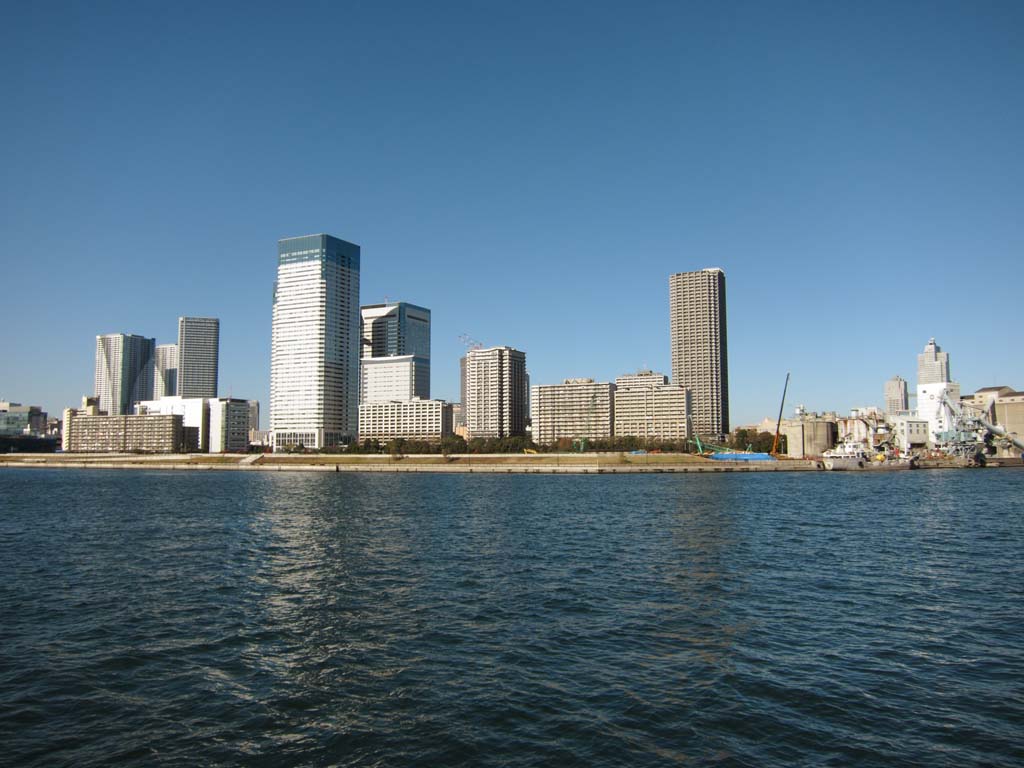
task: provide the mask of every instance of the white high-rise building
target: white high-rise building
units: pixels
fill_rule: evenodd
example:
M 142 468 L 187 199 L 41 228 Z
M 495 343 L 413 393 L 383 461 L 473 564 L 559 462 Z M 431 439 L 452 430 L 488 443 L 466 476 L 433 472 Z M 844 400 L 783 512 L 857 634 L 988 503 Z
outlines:
M 301 445 L 311 449 L 347 444 L 358 437 L 358 412 L 360 333 L 359 294 L 360 246 L 325 234 L 283 239 L 279 243 L 278 269 L 274 290 L 272 330 L 270 423 L 275 449 Z
M 717 267 L 690 272 L 677 273 L 669 276 L 672 383 L 692 390 L 693 425 L 698 434 L 710 437 L 724 435 L 729 432 L 729 417 L 726 291 L 724 271 Z
M 885 414 L 888 416 L 894 416 L 903 411 L 907 411 L 909 407 L 907 382 L 899 376 L 895 376 L 885 383 Z
M 107 334 L 96 336 L 96 347 L 94 393 L 99 399 L 99 409 L 111 416 L 129 415 L 134 413 L 134 407 L 139 401 L 153 399 L 155 339 L 125 334 Z
M 590 378 L 570 378 L 557 385 L 539 385 L 531 388 L 531 419 L 533 440 L 539 444 L 550 444 L 564 438 L 608 439 L 613 435 L 615 385 L 608 383 L 599 383 Z
M 361 306 L 361 356 L 363 360 L 387 358 L 413 358 L 410 369 L 415 376 L 412 396 L 427 400 L 430 396 L 430 341 L 431 313 L 429 309 L 404 302 Z M 410 366 L 404 359 L 401 365 Z M 366 398 L 361 395 L 361 403 Z
M 525 353 L 507 346 L 471 350 L 466 353 L 466 389 L 464 403 L 466 425 L 470 438 L 500 438 L 525 435 L 527 416 L 527 386 Z
M 934 338 L 931 338 L 922 353 L 918 355 L 918 385 L 946 382 L 951 382 L 949 354 L 941 351 Z
M 668 384 L 667 377 L 662 374 L 649 371 L 641 371 L 635 374 L 628 374 L 616 378 L 615 401 L 615 420 L 614 433 L 616 437 L 624 436 L 666 440 L 683 440 L 689 436 L 688 423 L 691 408 L 690 391 L 685 387 Z
M 178 348 L 176 344 L 156 345 L 155 352 L 154 383 L 153 399 L 159 399 L 163 397 L 175 396 L 177 392 Z
M 933 445 L 942 441 L 941 434 L 953 430 L 953 415 L 943 401 L 944 397 L 955 403 L 960 403 L 960 384 L 955 382 L 934 382 L 925 384 L 919 384 L 917 388 L 917 417 L 928 421 L 928 438 Z
M 179 317 L 178 336 L 178 365 L 176 394 L 188 398 L 213 398 L 217 396 L 218 382 L 219 336 L 219 318 Z

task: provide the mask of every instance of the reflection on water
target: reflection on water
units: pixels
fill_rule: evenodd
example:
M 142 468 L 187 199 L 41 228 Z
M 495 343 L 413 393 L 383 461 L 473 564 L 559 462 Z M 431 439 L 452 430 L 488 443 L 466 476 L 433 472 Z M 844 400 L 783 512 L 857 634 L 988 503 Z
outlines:
M 1023 472 L 595 477 L 253 473 L 112 473 L 38 470 L 0 473 L 0 648 L 0 736 L 15 764 L 159 763 L 510 765 L 659 765 L 684 761 L 735 764 L 1006 764 L 1019 757 L 1017 728 L 1024 711 L 1014 688 L 1024 656 Z

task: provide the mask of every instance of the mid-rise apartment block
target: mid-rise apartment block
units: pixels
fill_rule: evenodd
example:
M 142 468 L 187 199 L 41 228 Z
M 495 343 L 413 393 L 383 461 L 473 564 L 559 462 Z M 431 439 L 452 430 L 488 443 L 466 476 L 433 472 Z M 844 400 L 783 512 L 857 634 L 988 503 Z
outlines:
M 425 400 L 417 399 L 386 401 L 370 401 L 360 404 L 360 440 L 375 439 L 383 442 L 400 438 L 435 442 L 452 435 L 452 407 L 450 403 L 438 400 Z
M 178 415 L 80 415 L 80 411 L 68 408 L 64 412 L 62 442 L 64 452 L 177 453 L 186 449 L 182 425 L 182 417 Z
M 507 346 L 482 349 L 470 349 L 465 358 L 465 394 L 463 402 L 467 429 L 470 438 L 500 438 L 525 435 L 527 419 L 527 406 L 528 398 L 525 353 Z
M 690 391 L 686 387 L 669 384 L 666 375 L 650 371 L 643 371 L 617 377 L 615 383 L 614 407 L 615 415 L 614 435 L 618 437 L 630 436 L 654 440 L 677 441 L 686 439 L 689 435 L 688 423 L 691 407 Z
M 219 355 L 219 318 L 179 317 L 177 352 L 178 357 L 177 384 L 175 394 L 188 398 L 217 398 Z
M 274 288 L 271 349 L 270 424 L 276 450 L 290 446 L 318 448 L 342 445 L 357 439 L 360 343 L 359 281 L 360 277 L 360 247 L 329 235 L 319 234 L 279 240 L 277 277 Z
M 561 384 L 533 386 L 531 390 L 531 419 L 533 440 L 539 444 L 550 444 L 562 439 L 609 439 L 613 434 L 615 385 L 608 383 L 600 383 L 588 378 L 569 378 Z
M 110 416 L 132 414 L 136 403 L 153 398 L 155 339 L 129 334 L 107 334 L 96 336 L 94 392 L 99 399 L 99 408 Z
M 669 279 L 672 383 L 689 389 L 692 394 L 693 426 L 700 435 L 721 437 L 729 432 L 729 414 L 726 290 L 724 271 L 717 267 L 697 271 L 672 274 Z

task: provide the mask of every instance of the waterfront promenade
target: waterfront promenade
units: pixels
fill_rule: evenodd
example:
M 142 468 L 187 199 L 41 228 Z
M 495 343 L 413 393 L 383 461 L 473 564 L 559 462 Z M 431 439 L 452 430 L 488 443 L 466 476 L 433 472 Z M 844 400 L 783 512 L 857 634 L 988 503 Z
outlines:
M 128 454 L 10 454 L 0 458 L 0 468 L 15 467 L 113 469 L 129 469 L 261 471 L 475 473 L 588 474 L 767 472 L 822 471 L 821 461 L 811 459 L 780 459 L 776 461 L 721 461 L 688 454 L 636 454 L 609 452 L 605 453 L 515 454 L 388 455 L 310 454 L 168 454 L 150 455 Z M 962 466 L 950 460 L 933 459 L 922 462 L 922 468 L 957 468 Z M 1021 460 L 1005 460 L 993 461 L 991 466 L 1021 466 Z

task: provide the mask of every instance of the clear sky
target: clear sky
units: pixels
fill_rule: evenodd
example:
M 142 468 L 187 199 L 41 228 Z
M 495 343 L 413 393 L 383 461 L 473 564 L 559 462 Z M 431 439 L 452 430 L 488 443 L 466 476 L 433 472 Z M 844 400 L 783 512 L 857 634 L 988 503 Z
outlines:
M 129 331 L 173 343 L 179 314 L 221 318 L 221 393 L 268 401 L 271 300 L 278 238 L 324 231 L 362 245 L 361 302 L 404 299 L 433 310 L 433 396 L 458 400 L 459 335 L 524 349 L 534 385 L 585 375 L 602 381 L 642 367 L 669 372 L 668 274 L 719 266 L 727 275 L 732 426 L 775 415 L 786 370 L 792 372 L 789 402 L 820 411 L 883 403 L 883 381 L 896 373 L 915 383 L 917 353 L 936 336 L 965 392 L 994 384 L 1024 388 L 1024 2 L 603 3 L 482 2 L 166 3 L 6 3 L 0 28 L 0 230 L 3 236 L 0 322 L 0 397 L 43 406 L 54 414 L 92 390 L 95 334 Z

